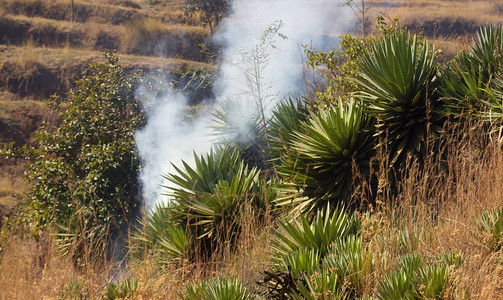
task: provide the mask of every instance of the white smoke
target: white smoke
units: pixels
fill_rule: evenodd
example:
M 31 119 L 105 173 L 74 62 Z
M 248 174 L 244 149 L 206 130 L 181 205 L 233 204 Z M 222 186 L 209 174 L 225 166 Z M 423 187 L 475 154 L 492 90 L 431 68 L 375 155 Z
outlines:
M 287 94 L 304 91 L 302 59 L 303 55 L 300 45 L 308 45 L 318 49 L 338 48 L 337 36 L 346 31 L 354 22 L 351 9 L 342 7 L 343 0 L 234 0 L 230 16 L 221 25 L 215 39 L 222 47 L 222 55 L 217 78 L 214 88 L 216 99 L 216 106 L 230 98 L 237 100 L 242 111 L 233 116 L 253 116 L 257 108 L 249 104 L 249 100 L 259 92 L 266 101 L 264 109 L 267 116 L 274 104 Z M 181 160 L 192 162 L 192 152 L 203 153 L 211 148 L 211 113 L 204 114 L 191 126 L 184 125 L 181 120 L 187 100 L 181 94 L 172 94 L 165 99 L 155 99 L 148 110 L 148 120 L 145 128 L 137 133 L 136 140 L 143 168 L 140 175 L 145 205 L 148 209 L 155 204 L 167 200 L 163 194 L 168 191 L 162 186 L 168 184 L 162 176 L 174 171 L 171 164 L 180 165 Z M 240 117 L 232 121 L 236 128 L 245 128 L 249 120 Z M 271 37 L 271 43 L 262 41 L 264 37 Z M 275 31 L 267 35 L 267 29 Z

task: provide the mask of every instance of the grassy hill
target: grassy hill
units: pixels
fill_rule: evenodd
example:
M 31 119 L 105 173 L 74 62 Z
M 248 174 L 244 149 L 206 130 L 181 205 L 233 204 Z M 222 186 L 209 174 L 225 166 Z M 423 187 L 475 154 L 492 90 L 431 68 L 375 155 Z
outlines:
M 204 44 L 209 35 L 209 30 L 200 26 L 197 21 L 183 16 L 183 1 L 75 1 L 75 21 L 71 23 L 71 8 L 70 1 L 32 0 L 8 0 L 0 2 L 0 91 L 0 142 L 14 142 L 19 145 L 28 142 L 32 133 L 45 121 L 56 121 L 45 104 L 51 95 L 56 94 L 63 96 L 70 90 L 81 73 L 90 63 L 102 59 L 101 51 L 106 48 L 118 51 L 121 63 L 129 71 L 142 70 L 146 73 L 166 73 L 176 79 L 187 70 L 197 68 L 212 68 L 201 52 L 199 45 Z M 18 166 L 7 165 L 3 162 L 0 172 L 2 191 L 0 191 L 0 205 L 12 206 L 27 187 L 22 184 L 22 164 Z

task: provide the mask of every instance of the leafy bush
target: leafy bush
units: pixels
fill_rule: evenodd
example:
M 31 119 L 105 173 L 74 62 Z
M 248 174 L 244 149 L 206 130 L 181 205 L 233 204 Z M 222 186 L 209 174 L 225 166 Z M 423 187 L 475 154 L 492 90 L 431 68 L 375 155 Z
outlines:
M 404 162 L 408 154 L 424 154 L 427 135 L 429 131 L 435 132 L 441 129 L 439 126 L 442 115 L 438 113 L 440 102 L 434 96 L 436 85 L 436 78 L 437 66 L 434 62 L 435 55 L 428 42 L 418 40 L 417 36 L 412 36 L 405 32 L 398 32 L 385 37 L 373 45 L 368 53 L 362 57 L 361 71 L 355 80 L 361 87 L 359 93 L 364 99 L 369 112 L 377 116 L 378 120 L 378 132 L 381 145 L 390 155 L 392 164 Z
M 425 265 L 421 258 L 418 254 L 414 253 L 399 258 L 398 263 L 398 268 L 385 276 L 378 284 L 377 291 L 377 299 L 443 299 L 449 282 L 449 270 L 451 265 L 455 265 L 455 261 L 452 261 L 452 264 L 446 260 L 444 263 Z
M 351 299 L 345 291 L 345 287 L 342 281 L 335 272 L 325 269 L 320 269 L 319 271 L 314 273 L 306 279 L 306 284 L 298 286 L 299 293 L 293 293 L 293 299 L 325 300 L 338 300 Z
M 375 142 L 374 133 L 374 119 L 365 113 L 356 100 L 350 100 L 344 105 L 340 99 L 339 106 L 321 111 L 319 115 L 312 114 L 310 119 L 303 125 L 303 131 L 293 133 L 293 138 L 290 142 L 292 149 L 296 151 L 281 158 L 282 163 L 278 168 L 278 172 L 284 180 L 282 186 L 291 190 L 294 194 L 298 193 L 293 202 L 296 210 L 300 212 L 315 213 L 329 203 L 334 206 L 341 204 L 346 205 L 354 186 L 358 184 L 357 176 L 365 177 L 369 174 L 370 161 L 374 153 Z M 282 205 L 289 205 L 292 201 L 288 196 L 277 202 Z
M 341 209 L 336 209 L 332 212 L 328 206 L 326 210 L 318 212 L 311 224 L 301 215 L 300 221 L 294 220 L 290 222 L 280 223 L 280 229 L 276 234 L 272 244 L 272 259 L 278 272 L 265 272 L 269 274 L 264 281 L 269 287 L 268 295 L 283 299 L 282 296 L 306 299 L 316 299 L 320 296 L 324 299 L 337 299 L 352 298 L 363 295 L 363 285 L 367 276 L 372 272 L 372 258 L 364 249 L 361 238 L 358 234 L 360 226 L 359 221 L 355 214 L 350 215 Z
M 68 238 L 79 243 L 75 252 L 77 256 L 81 254 L 83 248 L 92 245 L 103 249 L 110 234 L 119 232 L 134 221 L 138 203 L 137 173 L 140 168 L 134 141 L 134 131 L 143 124 L 143 116 L 138 102 L 134 97 L 136 85 L 139 81 L 139 76 L 128 77 L 121 66 L 117 65 L 117 57 L 108 51 L 105 55 L 107 62 L 92 64 L 77 83 L 77 87 L 69 93 L 69 105 L 58 114 L 61 122 L 56 130 L 44 127 L 36 133 L 33 145 L 25 147 L 23 154 L 31 160 L 26 169 L 27 178 L 34 183 L 24 205 L 24 217 L 35 224 L 36 229 L 43 228 L 48 224 L 55 222 L 61 224 L 64 248 L 68 250 Z M 59 101 L 55 101 L 57 109 Z
M 345 293 L 352 298 L 358 296 L 362 296 L 365 284 L 373 270 L 373 263 L 372 254 L 367 252 L 362 242 L 361 236 L 350 235 L 337 241 L 322 264 L 324 269 L 330 270 L 338 275 L 339 281 L 343 282 L 345 287 Z

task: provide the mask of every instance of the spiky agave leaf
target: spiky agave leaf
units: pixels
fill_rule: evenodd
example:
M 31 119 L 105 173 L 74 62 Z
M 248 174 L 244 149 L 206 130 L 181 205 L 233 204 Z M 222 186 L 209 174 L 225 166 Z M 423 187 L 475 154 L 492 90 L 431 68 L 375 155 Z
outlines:
M 503 207 L 497 207 L 499 208 L 494 208 L 483 211 L 477 219 L 475 219 L 474 224 L 475 230 L 474 235 L 476 239 L 482 245 L 491 251 L 498 251 L 503 248 Z
M 201 299 L 210 300 L 242 300 L 253 299 L 247 288 L 236 278 L 229 278 L 221 277 L 219 278 L 213 278 L 189 285 L 185 291 L 181 298 L 185 300 L 203 300 Z
M 241 162 L 239 151 L 235 147 L 223 146 L 217 146 L 205 155 L 198 156 L 194 152 L 194 168 L 182 160 L 183 170 L 173 164 L 176 174 L 172 174 L 164 175 L 164 178 L 173 183 L 177 187 L 165 187 L 170 191 L 166 194 L 176 199 L 185 199 L 198 193 L 210 193 L 215 190 L 215 187 L 220 180 L 228 180 L 234 177 L 237 171 L 237 167 Z
M 280 222 L 280 229 L 276 234 L 272 244 L 273 254 L 273 260 L 277 262 L 281 262 L 282 258 L 293 252 L 303 249 L 312 249 L 318 251 L 321 258 L 326 256 L 331 245 L 339 239 L 352 234 L 356 234 L 359 230 L 360 224 L 356 214 L 349 214 L 340 208 L 331 210 L 329 205 L 325 210 L 318 212 L 311 222 L 303 216 L 300 216 L 299 220 L 294 219 L 289 222 Z
M 194 236 L 198 238 L 205 255 L 209 255 L 224 241 L 233 243 L 240 234 L 242 222 L 242 214 L 245 210 L 259 218 L 263 217 L 268 204 L 268 199 L 273 198 L 272 184 L 260 176 L 260 172 L 255 168 L 250 169 L 239 156 L 239 151 L 228 147 L 218 147 L 205 156 L 195 156 L 195 168 L 190 167 L 187 163 L 183 162 L 184 170 L 176 167 L 178 174 L 171 174 L 165 177 L 177 186 L 170 188 L 172 199 L 169 208 L 169 218 L 173 223 L 184 225 Z
M 360 84 L 361 89 L 358 93 L 364 98 L 369 112 L 377 116 L 379 121 L 378 132 L 381 141 L 381 146 L 385 146 L 391 155 L 391 164 L 404 161 L 407 154 L 423 152 L 428 130 L 434 132 L 441 129 L 438 125 L 442 115 L 437 113 L 439 102 L 434 95 L 434 90 L 436 86 L 436 74 L 437 66 L 434 61 L 435 55 L 428 42 L 420 42 L 416 35 L 412 36 L 404 32 L 398 32 L 385 37 L 373 45 L 370 52 L 365 54 L 361 61 L 361 71 L 355 80 Z
M 279 268 L 285 271 L 290 271 L 293 277 L 296 278 L 300 277 L 303 273 L 307 274 L 311 274 L 319 269 L 320 265 L 321 257 L 318 249 L 303 248 L 295 250 L 289 253 L 285 256 L 281 257 L 281 262 Z
M 337 300 L 352 299 L 346 291 L 343 281 L 338 277 L 336 273 L 326 269 L 320 269 L 319 271 L 312 274 L 306 279 L 306 285 L 298 285 L 299 293 L 294 293 L 292 298 L 298 300 Z
M 344 105 L 340 99 L 338 107 L 331 107 L 323 111 L 318 115 L 312 114 L 310 119 L 304 124 L 302 131 L 295 131 L 290 142 L 292 148 L 296 151 L 282 157 L 282 164 L 278 166 L 278 172 L 284 181 L 281 187 L 286 192 L 286 196 L 277 200 L 279 205 L 289 205 L 293 202 L 296 211 L 300 212 L 315 213 L 329 203 L 335 205 L 346 202 L 352 191 L 356 175 L 365 177 L 369 172 L 370 161 L 374 153 L 375 142 L 374 133 L 374 118 L 365 113 L 356 100 L 351 99 Z M 289 192 L 296 198 L 292 201 Z
M 194 240 L 190 232 L 182 225 L 173 223 L 169 218 L 169 208 L 158 205 L 148 214 L 145 220 L 141 220 L 142 227 L 131 237 L 130 248 L 132 253 L 137 256 L 146 255 L 145 251 L 150 252 L 155 252 L 158 256 L 159 261 L 163 263 L 182 263 L 190 260 L 193 255 L 194 244 Z
M 444 99 L 447 104 L 447 111 L 457 116 L 478 117 L 479 113 L 484 113 L 491 110 L 493 100 L 492 93 L 496 87 L 495 82 L 496 74 L 501 73 L 503 64 L 503 26 L 489 26 L 481 29 L 477 34 L 477 38 L 473 43 L 471 48 L 468 52 L 462 51 L 446 69 L 443 73 L 440 88 L 440 94 Z
M 346 237 L 339 239 L 331 249 L 329 253 L 323 262 L 324 268 L 331 270 L 336 273 L 347 288 L 346 292 L 352 295 L 352 297 L 362 296 L 365 282 L 373 270 L 373 262 L 372 255 L 366 251 L 362 242 L 361 236 L 351 235 Z
M 447 287 L 448 279 L 449 267 L 443 264 L 438 265 L 432 265 L 426 266 L 418 270 L 416 274 L 415 273 L 419 292 L 425 299 L 445 299 L 444 296 Z
M 272 112 L 272 116 L 269 122 L 267 132 L 270 145 L 271 158 L 276 161 L 280 159 L 280 157 L 292 150 L 290 141 L 293 139 L 295 131 L 302 132 L 302 124 L 307 121 L 310 115 L 309 110 L 308 100 L 299 98 L 295 99 L 291 98 L 287 98 L 277 104 Z

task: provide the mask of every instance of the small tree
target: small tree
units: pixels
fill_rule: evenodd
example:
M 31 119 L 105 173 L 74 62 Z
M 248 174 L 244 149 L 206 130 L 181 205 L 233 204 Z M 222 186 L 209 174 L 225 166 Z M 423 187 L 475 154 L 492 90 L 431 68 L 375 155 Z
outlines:
M 220 22 L 230 7 L 231 0 L 184 0 L 187 6 L 185 12 L 187 15 L 192 16 L 195 12 L 199 13 L 200 19 L 203 25 L 208 25 L 210 28 L 211 34 L 213 34 L 215 28 Z
M 139 166 L 134 139 L 134 131 L 142 125 L 144 119 L 134 94 L 139 77 L 128 78 L 121 66 L 117 65 L 117 58 L 114 54 L 106 52 L 107 62 L 92 64 L 77 82 L 77 88 L 69 93 L 69 103 L 63 105 L 58 118 L 62 121 L 55 131 L 44 127 L 36 133 L 33 145 L 25 147 L 23 152 L 30 161 L 26 170 L 27 179 L 35 183 L 28 194 L 24 208 L 24 216 L 37 228 L 43 229 L 46 225 L 55 223 L 59 229 L 58 241 L 63 250 L 80 257 L 83 250 L 106 250 L 108 237 L 113 233 L 117 233 L 135 219 L 138 194 L 137 175 Z M 55 109 L 60 109 L 59 101 L 55 101 Z M 107 251 L 96 251 L 104 255 Z

